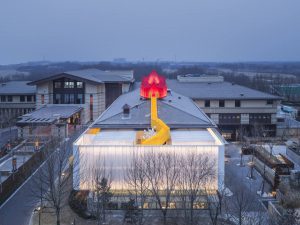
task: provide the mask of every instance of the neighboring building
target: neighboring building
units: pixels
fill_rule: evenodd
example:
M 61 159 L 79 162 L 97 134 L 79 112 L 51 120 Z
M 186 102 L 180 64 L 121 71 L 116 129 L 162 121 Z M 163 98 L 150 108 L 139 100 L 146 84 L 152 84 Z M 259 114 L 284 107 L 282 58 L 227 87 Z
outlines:
M 17 118 L 17 117 L 32 111 L 35 109 L 35 96 L 36 88 L 35 86 L 31 86 L 27 84 L 30 81 L 10 81 L 8 82 L 0 83 L 0 112 L 1 124 L 9 121 L 9 120 Z
M 280 103 L 281 97 L 269 94 L 232 83 L 225 82 L 222 76 L 196 75 L 186 75 L 184 76 L 178 76 L 178 80 L 167 80 L 168 88 L 181 94 L 192 98 L 201 109 L 217 124 L 223 135 L 226 139 L 233 140 L 239 139 L 241 131 L 243 132 L 242 136 L 247 135 L 252 135 L 255 126 L 261 126 L 263 135 L 272 136 L 276 135 L 276 119 L 277 107 Z
M 133 158 L 151 153 L 156 154 L 166 152 L 173 153 L 184 157 L 193 153 L 198 153 L 209 154 L 210 158 L 215 160 L 214 170 L 216 175 L 212 177 L 210 188 L 215 191 L 222 188 L 224 181 L 224 146 L 225 142 L 216 129 L 215 123 L 207 117 L 199 107 L 189 98 L 172 91 L 167 92 L 166 96 L 157 99 L 157 112 L 155 109 L 152 100 L 142 97 L 143 91 L 137 89 L 121 96 L 74 142 L 73 153 L 75 158 L 75 162 L 80 162 L 74 166 L 73 181 L 73 188 L 77 190 L 89 190 L 93 189 L 93 175 L 91 171 L 101 168 L 100 162 L 104 161 L 107 171 L 111 171 L 112 183 L 112 191 L 119 193 L 126 193 L 126 190 L 130 189 L 126 183 L 126 168 L 129 168 Z M 144 144 L 143 140 L 147 140 L 159 135 L 160 132 L 158 127 L 153 126 L 153 116 L 156 112 L 164 127 L 169 127 L 169 137 L 168 141 L 161 144 Z M 151 202 L 147 203 L 151 208 Z
M 36 108 L 38 109 L 47 105 L 75 105 L 83 108 L 82 112 L 80 116 L 81 123 L 86 123 L 95 119 L 117 98 L 122 94 L 129 91 L 130 85 L 134 82 L 133 71 L 103 71 L 96 69 L 84 69 L 86 70 L 71 71 L 58 74 L 42 79 L 31 82 L 28 84 L 37 86 L 36 99 Z
M 70 105 L 47 105 L 36 110 L 30 113 L 23 115 L 21 119 L 17 121 L 18 131 L 18 136 L 21 138 L 31 139 L 35 140 L 44 139 L 46 140 L 50 137 L 55 137 L 60 139 L 67 137 L 75 131 L 76 131 L 76 126 L 80 117 L 80 115 L 83 110 L 82 106 Z
M 87 69 L 85 70 L 71 71 L 58 74 L 42 79 L 31 82 L 28 85 L 36 85 L 36 95 L 34 96 L 36 100 L 36 110 L 23 116 L 17 123 L 19 130 L 19 136 L 23 138 L 31 138 L 35 139 L 42 138 L 46 138 L 52 136 L 62 138 L 67 137 L 76 130 L 77 125 L 85 124 L 97 118 L 116 99 L 122 94 L 130 90 L 130 86 L 134 81 L 132 71 L 103 71 L 96 69 Z

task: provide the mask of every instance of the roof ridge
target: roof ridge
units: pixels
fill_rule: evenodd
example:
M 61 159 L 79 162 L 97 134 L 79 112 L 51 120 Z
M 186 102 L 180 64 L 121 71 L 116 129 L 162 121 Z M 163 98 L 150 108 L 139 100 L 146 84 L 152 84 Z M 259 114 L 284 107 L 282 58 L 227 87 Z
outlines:
M 104 117 L 104 113 L 108 111 L 112 105 L 112 103 L 100 116 L 100 117 L 96 120 L 100 122 L 100 121 L 102 122 L 107 120 L 113 117 L 121 114 L 122 112 L 122 110 L 119 112 L 112 115 L 108 117 L 103 120 L 101 120 L 102 114 Z M 128 104 L 130 106 L 130 110 L 131 109 L 139 105 L 146 104 L 146 101 L 142 102 L 139 102 L 139 104 L 136 104 L 132 106 L 127 103 L 125 104 Z M 122 96 L 122 95 L 118 97 L 115 101 L 120 97 Z M 125 94 L 131 93 L 129 92 Z

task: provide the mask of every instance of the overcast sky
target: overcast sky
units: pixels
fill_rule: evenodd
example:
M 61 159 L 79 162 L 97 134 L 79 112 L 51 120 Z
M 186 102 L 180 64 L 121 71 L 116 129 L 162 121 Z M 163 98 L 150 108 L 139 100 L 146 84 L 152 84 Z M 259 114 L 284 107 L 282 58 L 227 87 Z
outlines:
M 122 57 L 131 60 L 143 60 L 212 61 L 300 61 L 300 0 L 294 0 L 134 0 L 0 0 L 0 64 L 45 60 L 57 61 L 68 60 L 88 61 L 109 60 Z

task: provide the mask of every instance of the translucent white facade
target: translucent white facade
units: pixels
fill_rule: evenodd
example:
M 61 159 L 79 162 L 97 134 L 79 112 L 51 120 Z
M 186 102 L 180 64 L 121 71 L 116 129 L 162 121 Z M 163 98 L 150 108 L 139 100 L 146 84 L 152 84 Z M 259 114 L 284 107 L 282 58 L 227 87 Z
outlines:
M 211 184 L 211 189 L 220 189 L 224 180 L 224 141 L 214 129 L 191 129 L 171 130 L 171 142 L 169 145 L 155 146 L 144 146 L 135 144 L 136 138 L 136 130 L 102 130 L 96 134 L 89 134 L 86 131 L 74 144 L 73 151 L 76 163 L 74 167 L 73 180 L 73 188 L 77 190 L 86 190 L 92 188 L 94 170 L 104 166 L 107 173 L 111 173 L 112 189 L 117 190 L 128 190 L 129 187 L 126 185 L 127 169 L 131 164 L 133 158 L 147 154 L 170 153 L 179 158 L 188 154 L 201 153 L 208 155 L 210 159 L 215 159 L 215 164 L 216 176 Z

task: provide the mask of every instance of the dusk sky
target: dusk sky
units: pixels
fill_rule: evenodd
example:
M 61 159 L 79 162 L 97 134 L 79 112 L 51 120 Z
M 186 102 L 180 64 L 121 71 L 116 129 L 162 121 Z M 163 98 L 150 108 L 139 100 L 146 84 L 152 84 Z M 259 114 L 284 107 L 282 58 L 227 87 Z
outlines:
M 300 61 L 300 0 L 180 0 L 93 0 L 0 0 L 0 64 L 4 64 L 43 60 L 58 61 L 88 61 L 111 60 L 115 58 L 125 58 L 129 60 L 167 60 L 190 61 Z

